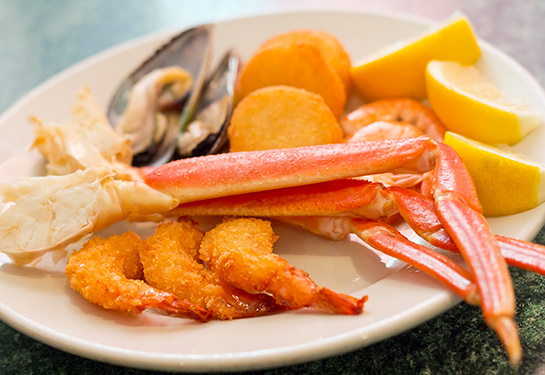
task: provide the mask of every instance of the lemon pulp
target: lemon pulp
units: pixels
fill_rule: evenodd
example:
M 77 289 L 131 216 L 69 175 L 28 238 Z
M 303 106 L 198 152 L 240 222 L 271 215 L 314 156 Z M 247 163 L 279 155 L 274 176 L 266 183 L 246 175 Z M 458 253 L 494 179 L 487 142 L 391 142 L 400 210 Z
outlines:
M 523 156 L 469 139 L 461 135 L 448 131 L 445 136 L 444 142 L 455 150 L 465 163 L 474 181 L 479 199 L 483 209 L 483 213 L 487 216 L 503 216 L 522 212 L 536 207 L 545 200 L 545 166 L 535 162 Z
M 455 62 L 445 61 L 432 61 L 427 64 L 426 75 L 426 85 L 428 97 L 432 108 L 446 127 L 450 130 L 478 141 L 493 145 L 518 143 L 532 130 L 542 122 L 542 116 L 519 100 L 507 98 L 502 91 L 489 81 L 473 66 L 463 66 Z

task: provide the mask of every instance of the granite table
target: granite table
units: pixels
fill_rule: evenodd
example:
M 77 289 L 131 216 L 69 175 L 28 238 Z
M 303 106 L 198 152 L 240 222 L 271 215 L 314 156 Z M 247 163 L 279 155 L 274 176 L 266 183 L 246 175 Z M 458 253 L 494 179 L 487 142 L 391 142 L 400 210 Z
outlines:
M 280 0 L 203 0 L 199 1 L 139 0 L 128 2 L 105 0 L 88 1 L 48 0 L 0 0 L 0 112 L 4 111 L 35 86 L 73 64 L 104 49 L 148 33 L 229 18 L 284 10 L 333 6 L 330 1 Z M 484 324 L 479 309 L 462 304 L 404 333 L 368 347 L 332 357 L 296 365 L 252 372 L 256 374 L 493 374 L 545 374 L 545 281 L 542 276 L 511 268 L 517 299 L 517 317 L 525 358 L 518 369 L 511 368 L 495 335 Z M 439 21 L 458 9 L 470 17 L 479 36 L 513 57 L 532 73 L 541 84 L 545 85 L 545 67 L 542 47 L 545 43 L 545 4 L 540 0 L 523 0 L 516 2 L 505 0 L 488 1 L 484 0 L 336 0 L 334 6 L 340 9 L 355 9 L 406 14 Z M 0 374 L 159 374 L 154 372 L 103 363 L 65 353 L 26 336 L 0 322 Z M 545 245 L 545 231 L 543 228 L 534 240 Z

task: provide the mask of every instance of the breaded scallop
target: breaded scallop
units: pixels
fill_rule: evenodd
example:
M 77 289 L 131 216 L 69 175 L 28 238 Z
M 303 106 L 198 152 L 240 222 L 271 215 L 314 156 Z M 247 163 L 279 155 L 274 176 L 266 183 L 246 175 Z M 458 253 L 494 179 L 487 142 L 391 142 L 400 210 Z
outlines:
M 340 77 L 347 93 L 349 92 L 352 86 L 352 80 L 350 72 L 351 64 L 350 56 L 340 41 L 336 37 L 329 33 L 321 30 L 302 29 L 300 30 L 295 30 L 274 36 L 269 39 L 260 46 L 260 49 L 264 49 L 270 46 L 275 45 L 302 44 L 309 44 L 317 47 L 325 58 L 331 65 Z
M 342 115 L 347 98 L 344 84 L 339 75 L 333 67 L 326 59 L 318 47 L 311 44 L 273 44 L 267 47 L 259 49 L 250 59 L 242 70 L 237 83 L 237 98 L 241 99 L 256 90 L 263 87 L 281 85 L 291 86 L 308 90 L 321 96 L 334 114 L 338 118 Z
M 288 86 L 271 86 L 256 90 L 244 98 L 234 110 L 228 132 L 230 143 L 230 151 L 244 151 L 307 146 L 341 142 L 343 138 L 343 133 L 336 118 L 320 96 L 309 91 Z

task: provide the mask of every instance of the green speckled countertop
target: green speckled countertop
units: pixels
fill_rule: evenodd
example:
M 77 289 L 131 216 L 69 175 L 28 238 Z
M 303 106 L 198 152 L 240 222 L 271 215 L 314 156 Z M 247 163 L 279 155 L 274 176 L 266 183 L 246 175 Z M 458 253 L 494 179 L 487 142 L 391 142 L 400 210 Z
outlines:
M 117 0 L 86 1 L 38 0 L 0 0 L 0 112 L 5 110 L 36 85 L 73 64 L 104 49 L 147 33 L 244 15 L 307 7 L 331 6 L 330 1 L 280 0 L 223 0 L 178 1 L 170 0 L 140 0 L 128 2 Z M 518 369 L 511 369 L 494 333 L 485 326 L 479 309 L 462 304 L 431 320 L 402 334 L 371 346 L 341 355 L 297 365 L 252 372 L 256 374 L 471 374 L 545 374 L 545 279 L 541 276 L 511 268 L 517 299 L 517 317 L 524 353 L 523 362 Z M 442 19 L 459 9 L 470 17 L 479 36 L 513 57 L 532 73 L 541 84 L 545 85 L 545 58 L 541 47 L 545 44 L 545 3 L 540 0 L 509 1 L 465 0 L 461 1 L 445 0 L 335 0 L 336 7 L 411 14 L 434 20 Z M 159 373 L 101 363 L 63 352 L 32 339 L 0 322 L 0 374 L 155 374 Z M 545 230 L 542 229 L 534 241 L 545 244 Z

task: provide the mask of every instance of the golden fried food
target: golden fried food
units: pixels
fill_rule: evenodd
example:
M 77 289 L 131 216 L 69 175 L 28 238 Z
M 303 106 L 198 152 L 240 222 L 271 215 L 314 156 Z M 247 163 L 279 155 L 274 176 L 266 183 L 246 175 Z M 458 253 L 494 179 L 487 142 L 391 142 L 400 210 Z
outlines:
M 271 294 L 279 304 L 283 304 L 292 309 L 300 309 L 306 307 L 310 307 L 324 312 L 331 313 L 352 315 L 361 313 L 366 297 L 359 300 L 350 296 L 334 292 L 324 287 L 317 286 L 310 278 L 307 273 L 290 265 L 286 260 L 273 253 L 273 245 L 277 238 L 273 231 L 269 221 L 250 218 L 245 218 L 225 221 L 205 234 L 202 241 L 200 252 L 200 256 L 210 269 L 215 272 L 227 282 L 250 293 L 261 293 L 265 292 Z
M 270 296 L 263 294 L 250 294 L 221 281 L 212 271 L 208 269 L 199 261 L 198 252 L 201 241 L 203 235 L 194 221 L 187 219 L 179 222 L 165 222 L 158 226 L 154 235 L 148 237 L 140 248 L 140 254 L 146 281 L 156 288 L 170 292 L 182 299 L 190 301 L 209 310 L 215 319 L 229 319 L 258 316 L 285 309 L 276 303 Z
M 272 45 L 307 44 L 313 45 L 317 47 L 325 58 L 331 65 L 340 77 L 347 93 L 351 90 L 352 80 L 350 72 L 351 64 L 350 56 L 340 41 L 334 36 L 322 30 L 315 30 L 303 29 L 288 32 L 274 36 L 261 45 L 259 49 L 265 49 Z
M 127 232 L 119 236 L 112 236 L 107 239 L 95 237 L 83 245 L 82 249 L 71 254 L 67 261 L 66 274 L 72 288 L 77 291 L 87 300 L 108 309 L 139 313 L 148 308 L 156 308 L 175 316 L 190 318 L 200 321 L 210 320 L 211 314 L 202 308 L 177 298 L 173 294 L 155 289 L 142 281 L 142 266 L 139 259 L 139 248 L 142 242 L 139 236 L 131 232 Z
M 238 104 L 233 113 L 228 131 L 230 143 L 230 151 L 246 151 L 296 147 L 341 142 L 343 138 L 343 133 L 337 120 L 320 95 L 315 94 L 303 89 L 286 86 L 271 86 L 256 90 L 248 95 Z
M 342 80 L 330 63 L 326 60 L 318 47 L 310 44 L 274 44 L 266 48 L 259 49 L 250 59 L 242 70 L 237 83 L 237 98 L 241 99 L 252 92 L 260 88 L 270 86 L 283 85 L 306 89 L 311 92 L 321 95 L 336 117 L 340 117 L 343 112 L 347 97 Z

